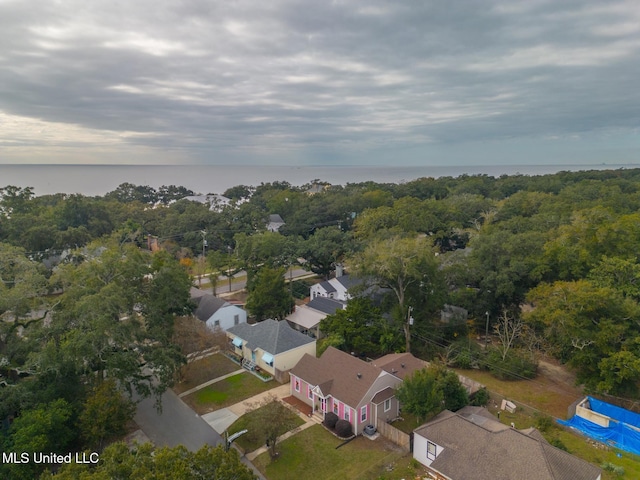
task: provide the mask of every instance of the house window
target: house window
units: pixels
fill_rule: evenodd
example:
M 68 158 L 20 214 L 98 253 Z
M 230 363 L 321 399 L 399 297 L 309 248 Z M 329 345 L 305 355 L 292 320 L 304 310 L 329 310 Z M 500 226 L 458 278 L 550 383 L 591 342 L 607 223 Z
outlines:
M 300 381 L 297 377 L 294 381 L 294 388 L 296 392 L 300 392 Z
M 344 412 L 344 419 L 350 422 L 350 409 L 347 407 L 345 407 Z
M 214 327 L 215 327 L 219 328 L 220 326 L 220 320 L 215 320 L 214 323 Z
M 437 452 L 435 443 L 428 441 L 427 442 L 427 458 L 433 461 L 436 457 L 436 452 Z
M 365 422 L 367 419 L 367 407 L 366 405 L 361 408 L 361 422 Z
M 386 412 L 390 410 L 391 406 L 391 399 L 386 399 L 384 403 L 384 412 Z
M 307 394 L 309 399 L 313 399 L 313 396 L 312 387 L 309 385 L 308 384 L 307 391 L 308 389 Z
M 239 315 L 237 314 L 235 315 L 234 316 L 234 325 L 238 325 L 239 323 Z
M 333 403 L 333 413 L 337 415 L 338 415 L 339 410 L 338 407 L 338 402 L 334 400 Z

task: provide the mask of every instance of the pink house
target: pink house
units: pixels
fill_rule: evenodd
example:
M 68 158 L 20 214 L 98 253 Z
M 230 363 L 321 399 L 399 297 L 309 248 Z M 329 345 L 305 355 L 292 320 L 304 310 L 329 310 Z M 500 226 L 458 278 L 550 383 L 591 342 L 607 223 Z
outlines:
M 376 425 L 378 420 L 389 421 L 399 417 L 399 405 L 395 395 L 395 390 L 401 383 L 405 373 L 424 367 L 425 363 L 408 354 L 400 354 L 381 358 L 380 367 L 362 360 L 330 346 L 319 359 L 306 354 L 290 372 L 290 386 L 292 395 L 311 406 L 314 414 L 324 419 L 325 413 L 332 412 L 351 423 L 355 434 L 360 434 L 367 425 Z M 393 358 L 390 362 L 385 361 L 386 357 Z

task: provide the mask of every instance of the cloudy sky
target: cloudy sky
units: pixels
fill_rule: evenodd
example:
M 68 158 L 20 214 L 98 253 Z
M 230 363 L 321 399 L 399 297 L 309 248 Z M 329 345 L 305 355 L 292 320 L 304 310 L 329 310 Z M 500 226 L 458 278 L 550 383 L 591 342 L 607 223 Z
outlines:
M 640 5 L 639 1 L 510 0 L 506 1 L 192 0 L 0 0 L 0 163 L 71 163 L 321 165 L 430 165 L 640 163 Z

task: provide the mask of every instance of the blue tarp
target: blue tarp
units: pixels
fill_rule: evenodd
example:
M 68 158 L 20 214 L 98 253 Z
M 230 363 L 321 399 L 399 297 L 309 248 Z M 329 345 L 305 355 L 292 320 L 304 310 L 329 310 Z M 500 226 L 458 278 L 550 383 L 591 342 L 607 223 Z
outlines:
M 606 444 L 625 451 L 640 455 L 640 432 L 635 428 L 640 428 L 640 415 L 635 413 L 593 398 L 588 396 L 592 411 L 596 412 L 610 417 L 610 423 L 608 428 L 603 427 L 596 424 L 581 417 L 575 416 L 567 421 L 557 420 L 560 424 L 574 428 L 589 437 Z

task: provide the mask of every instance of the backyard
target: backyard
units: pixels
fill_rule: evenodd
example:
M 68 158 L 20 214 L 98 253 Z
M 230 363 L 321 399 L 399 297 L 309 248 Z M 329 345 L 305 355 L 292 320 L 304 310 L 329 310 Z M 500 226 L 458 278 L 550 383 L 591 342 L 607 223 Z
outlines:
M 335 479 L 370 479 L 379 478 L 381 472 L 396 468 L 396 463 L 408 455 L 389 441 L 381 437 L 373 441 L 361 436 L 337 449 L 343 442 L 328 432 L 320 425 L 315 425 L 300 432 L 279 444 L 280 457 L 272 462 L 268 452 L 258 456 L 253 463 L 270 480 L 291 480 L 313 476 L 314 480 Z

